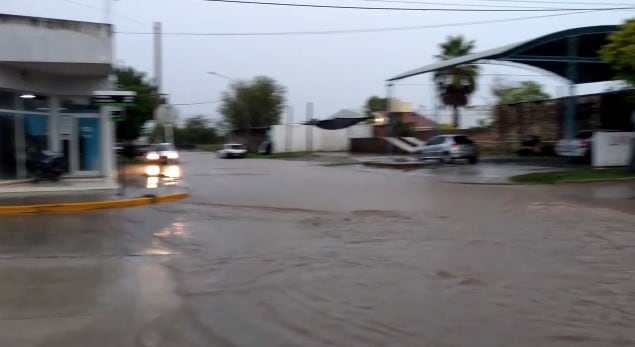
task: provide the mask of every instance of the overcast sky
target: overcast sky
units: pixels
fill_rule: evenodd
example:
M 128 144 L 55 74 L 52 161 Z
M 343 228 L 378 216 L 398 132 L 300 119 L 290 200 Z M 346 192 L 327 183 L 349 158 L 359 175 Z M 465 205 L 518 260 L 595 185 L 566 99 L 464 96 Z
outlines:
M 341 109 L 360 109 L 370 95 L 385 95 L 385 79 L 402 72 L 433 62 L 439 44 L 449 35 L 462 34 L 476 42 L 478 51 L 530 39 L 556 31 L 580 26 L 618 24 L 635 15 L 635 11 L 618 10 L 498 23 L 366 33 L 327 35 L 251 36 L 164 36 L 164 90 L 175 104 L 192 103 L 216 100 L 228 84 L 227 80 L 208 75 L 207 71 L 214 71 L 240 80 L 260 75 L 271 76 L 288 88 L 288 104 L 293 107 L 296 121 L 305 119 L 305 103 L 314 102 L 317 118 L 326 118 Z M 115 26 L 116 58 L 118 62 L 146 72 L 151 78 L 153 73 L 152 35 L 125 34 L 131 32 L 152 32 L 152 22 L 161 21 L 165 33 L 224 33 L 314 31 L 424 26 L 517 18 L 550 14 L 555 12 L 408 12 L 276 7 L 212 2 L 201 0 L 113 0 L 112 20 Z M 367 0 L 275 0 L 279 2 L 360 6 L 481 8 L 488 6 L 499 8 L 523 7 L 578 8 L 616 7 L 615 3 L 635 5 L 635 0 L 611 0 L 611 4 L 597 0 L 555 0 L 536 3 L 516 0 L 429 0 L 427 4 L 413 4 L 422 0 L 376 2 Z M 0 0 L 0 12 L 12 14 L 103 22 L 106 18 L 103 11 L 105 0 Z M 496 74 L 509 81 L 536 80 L 544 84 L 547 92 L 556 96 L 565 92 L 562 80 L 537 75 L 539 71 L 486 66 L 481 72 L 487 75 L 479 79 L 479 92 L 471 99 L 472 104 L 480 105 L 492 102 L 489 91 Z M 432 102 L 429 74 L 403 81 L 396 89 L 396 97 L 429 108 Z M 217 117 L 217 104 L 180 106 L 182 117 L 199 114 Z M 597 88 L 581 87 L 582 92 L 592 92 Z

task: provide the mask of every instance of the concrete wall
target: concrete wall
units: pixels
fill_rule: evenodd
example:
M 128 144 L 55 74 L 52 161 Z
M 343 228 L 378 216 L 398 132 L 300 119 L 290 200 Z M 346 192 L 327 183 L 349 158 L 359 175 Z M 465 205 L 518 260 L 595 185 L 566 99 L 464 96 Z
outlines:
M 80 76 L 58 75 L 47 73 L 21 70 L 0 65 L 0 88 L 52 95 L 86 96 L 91 95 L 93 91 L 100 90 L 109 89 L 110 82 L 107 76 Z
M 0 61 L 5 62 L 69 63 L 110 64 L 112 60 L 112 34 L 110 25 L 105 24 L 20 16 L 1 14 L 0 19 Z
M 627 166 L 631 157 L 632 147 L 631 149 L 632 139 L 635 139 L 635 132 L 596 132 L 593 139 L 592 164 L 597 167 L 620 166 Z
M 271 132 L 274 153 L 289 152 L 320 151 L 350 151 L 350 138 L 361 138 L 372 137 L 372 125 L 356 125 L 346 129 L 334 130 L 325 130 L 312 126 L 294 124 L 292 125 L 277 125 L 272 127 Z

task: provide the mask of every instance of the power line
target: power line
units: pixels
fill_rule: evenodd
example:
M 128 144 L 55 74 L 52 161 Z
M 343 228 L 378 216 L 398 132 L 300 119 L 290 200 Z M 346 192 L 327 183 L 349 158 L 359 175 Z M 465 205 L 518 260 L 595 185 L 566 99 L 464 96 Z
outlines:
M 406 4 L 429 5 L 442 5 L 453 6 L 476 7 L 484 7 L 484 5 L 482 4 L 452 3 L 450 4 L 442 2 L 413 1 L 397 0 L 358 0 L 361 1 L 371 2 L 392 3 Z M 496 8 L 519 8 L 528 9 L 535 8 L 546 9 L 543 7 L 528 6 L 510 5 L 487 5 L 487 7 Z
M 88 4 L 86 4 L 82 2 L 74 0 L 63 0 L 68 3 L 87 8 L 95 10 L 103 11 L 101 10 L 104 10 L 100 7 Z M 114 11 L 114 13 L 123 18 L 127 19 L 140 25 L 146 26 L 147 24 L 140 21 L 136 19 L 118 12 Z
M 457 27 L 512 22 L 536 19 L 566 16 L 580 14 L 600 12 L 605 10 L 590 10 L 586 11 L 575 11 L 567 13 L 563 13 L 540 15 L 529 16 L 490 20 L 439 24 L 416 26 L 395 27 L 373 28 L 338 30 L 310 31 L 265 32 L 215 32 L 206 33 L 184 32 L 164 32 L 163 35 L 170 36 L 289 36 L 312 35 L 324 35 L 347 34 L 387 32 L 419 30 L 452 27 Z M 151 35 L 155 33 L 151 32 L 129 32 L 121 31 L 115 33 L 125 35 Z
M 480 8 L 476 9 L 447 8 L 419 8 L 397 7 L 377 7 L 355 6 L 326 5 L 310 4 L 304 4 L 258 1 L 235 0 L 204 0 L 211 2 L 217 2 L 238 4 L 261 5 L 275 6 L 294 7 L 309 8 L 332 9 L 370 10 L 408 11 L 414 11 L 419 12 L 423 11 L 450 12 L 542 12 L 565 11 L 603 10 L 621 10 L 630 9 L 634 7 L 617 7 L 595 8 L 559 8 L 545 9 L 541 8 L 521 9 Z
M 584 5 L 607 6 L 634 6 L 635 3 L 618 3 L 596 2 L 578 2 L 554 1 L 512 0 L 480 0 L 486 2 L 513 3 L 549 4 L 554 5 L 577 5 L 575 6 Z M 434 2 L 418 1 L 396 0 L 360 0 L 358 1 L 374 2 L 393 3 L 414 4 L 437 5 L 462 6 L 477 7 L 500 7 L 523 8 L 542 8 L 533 6 L 503 5 L 477 4 L 442 3 Z
M 217 103 L 223 101 L 221 100 L 216 100 L 212 101 L 195 102 L 191 103 L 176 103 L 171 105 L 178 106 L 188 106 L 199 105 L 212 104 Z
M 561 1 L 539 0 L 480 0 L 486 2 L 495 2 L 512 3 L 516 3 L 547 4 L 570 5 L 597 5 L 620 6 L 632 6 L 634 3 L 620 3 L 590 2 L 586 2 L 574 1 L 570 2 L 566 1 Z

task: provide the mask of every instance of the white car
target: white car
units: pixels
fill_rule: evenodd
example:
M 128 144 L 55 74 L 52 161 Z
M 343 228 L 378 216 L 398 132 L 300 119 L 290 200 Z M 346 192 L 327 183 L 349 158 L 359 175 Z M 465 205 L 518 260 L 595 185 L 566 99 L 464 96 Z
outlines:
M 572 139 L 561 139 L 556 144 L 555 151 L 558 156 L 578 158 L 583 158 L 590 161 L 593 147 L 594 136 L 595 132 L 615 132 L 618 130 L 585 130 L 580 132 Z
M 222 149 L 218 151 L 218 156 L 221 158 L 245 158 L 247 153 L 247 147 L 241 144 L 224 144 Z
M 173 145 L 169 143 L 159 143 L 151 146 L 150 150 L 146 153 L 145 157 L 146 161 L 151 162 L 158 162 L 166 164 L 171 163 L 177 163 L 179 158 L 179 154 Z

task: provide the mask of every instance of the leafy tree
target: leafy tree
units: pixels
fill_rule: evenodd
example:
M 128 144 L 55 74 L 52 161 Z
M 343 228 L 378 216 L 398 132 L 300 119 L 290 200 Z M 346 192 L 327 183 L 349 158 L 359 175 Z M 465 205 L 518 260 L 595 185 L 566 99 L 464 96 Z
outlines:
M 182 139 L 184 143 L 191 144 L 208 144 L 215 143 L 217 139 L 217 136 L 215 128 L 211 127 L 208 120 L 203 116 L 195 116 L 187 119 L 183 128 L 179 129 L 182 134 Z
M 245 130 L 254 127 L 261 127 L 274 125 L 279 123 L 284 108 L 286 88 L 280 85 L 271 78 L 263 76 L 259 76 L 250 81 L 239 81 L 232 83 L 229 91 L 223 93 L 221 104 L 219 111 L 223 116 L 225 121 L 235 130 Z
M 616 77 L 623 80 L 635 88 L 635 19 L 628 19 L 618 31 L 611 33 L 608 37 L 608 42 L 599 52 L 601 59 L 611 66 L 616 73 Z M 635 138 L 632 143 L 631 158 L 628 171 L 635 172 Z M 635 109 L 632 116 L 635 117 Z
M 434 78 L 443 104 L 452 107 L 453 111 L 453 126 L 458 128 L 460 118 L 459 107 L 465 107 L 468 103 L 468 97 L 477 89 L 476 80 L 478 76 L 478 68 L 476 65 L 468 64 L 440 70 L 435 73 Z M 466 55 L 472 53 L 475 47 L 475 42 L 471 40 L 467 42 L 463 36 L 451 36 L 443 43 L 439 44 L 440 53 L 434 57 L 440 60 L 446 60 Z
M 194 116 L 186 120 L 184 126 L 180 127 L 176 126 L 173 128 L 174 134 L 174 141 L 177 146 L 189 146 L 203 144 L 210 144 L 217 143 L 218 140 L 217 131 L 204 116 Z M 157 125 L 150 136 L 150 142 L 162 142 L 164 138 L 164 131 L 163 126 Z
M 387 104 L 388 106 L 387 98 L 384 98 L 376 96 L 371 96 L 366 102 L 365 108 L 367 116 L 372 117 L 374 112 L 385 111 L 387 110 Z
M 608 36 L 608 42 L 599 52 L 601 59 L 611 66 L 616 73 L 616 77 L 625 81 L 635 87 L 635 19 L 628 19 L 623 25 L 620 30 L 612 33 Z
M 141 134 L 142 129 L 145 123 L 153 118 L 154 110 L 158 103 L 157 87 L 150 83 L 147 79 L 144 73 L 137 71 L 131 67 L 126 67 L 122 68 L 116 68 L 114 72 L 117 78 L 119 90 L 135 91 L 137 94 L 135 106 L 126 108 L 124 121 L 117 122 L 117 140 L 128 141 L 132 141 L 138 138 Z
M 517 103 L 538 101 L 551 98 L 549 94 L 543 91 L 542 85 L 533 81 L 523 81 L 518 84 L 513 85 L 500 83 L 492 88 L 492 92 L 497 98 L 497 104 L 513 104 Z

